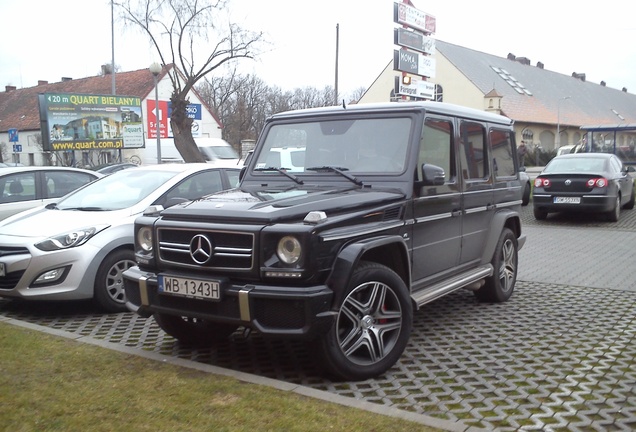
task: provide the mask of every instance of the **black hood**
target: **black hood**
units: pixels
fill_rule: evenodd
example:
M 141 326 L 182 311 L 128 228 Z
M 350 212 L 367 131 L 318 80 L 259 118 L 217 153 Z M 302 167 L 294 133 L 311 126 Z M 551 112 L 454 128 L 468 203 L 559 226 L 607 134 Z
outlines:
M 303 219 L 310 211 L 323 211 L 327 214 L 374 206 L 380 204 L 386 205 L 393 201 L 398 201 L 404 198 L 404 193 L 396 189 L 377 189 L 353 187 L 317 187 L 297 185 L 292 187 L 272 187 L 231 189 L 210 195 L 201 199 L 171 207 L 162 212 L 162 217 L 185 219 L 190 218 L 223 220 L 244 223 L 270 223 Z

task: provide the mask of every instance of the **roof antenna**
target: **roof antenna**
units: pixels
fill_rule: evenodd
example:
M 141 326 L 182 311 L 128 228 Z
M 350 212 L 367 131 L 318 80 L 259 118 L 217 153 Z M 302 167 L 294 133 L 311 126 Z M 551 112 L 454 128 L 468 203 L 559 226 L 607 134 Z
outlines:
M 342 105 L 343 109 L 346 109 L 346 106 L 344 98 L 342 101 Z

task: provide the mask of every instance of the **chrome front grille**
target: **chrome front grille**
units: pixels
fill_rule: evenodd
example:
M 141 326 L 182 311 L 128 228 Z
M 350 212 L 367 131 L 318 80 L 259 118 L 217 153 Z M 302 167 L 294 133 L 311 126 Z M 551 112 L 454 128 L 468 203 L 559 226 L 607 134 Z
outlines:
M 241 232 L 209 230 L 200 230 L 165 228 L 159 228 L 157 232 L 159 248 L 159 260 L 165 264 L 197 268 L 207 268 L 217 270 L 252 270 L 254 254 L 254 234 Z

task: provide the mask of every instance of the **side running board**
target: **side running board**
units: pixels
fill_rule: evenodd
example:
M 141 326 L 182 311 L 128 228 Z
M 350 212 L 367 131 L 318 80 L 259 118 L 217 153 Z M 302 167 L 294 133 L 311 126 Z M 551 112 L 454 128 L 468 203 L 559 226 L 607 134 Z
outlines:
M 486 264 L 475 269 L 461 273 L 449 279 L 421 290 L 412 295 L 412 299 L 418 308 L 423 305 L 439 298 L 453 291 L 466 287 L 487 277 L 492 276 L 494 270 L 492 264 Z

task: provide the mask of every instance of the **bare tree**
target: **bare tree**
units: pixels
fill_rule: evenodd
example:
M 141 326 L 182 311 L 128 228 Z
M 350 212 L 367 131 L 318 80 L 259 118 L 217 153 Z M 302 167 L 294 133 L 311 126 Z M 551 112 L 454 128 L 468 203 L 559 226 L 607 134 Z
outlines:
M 364 87 L 358 87 L 358 88 L 354 90 L 349 94 L 348 93 L 348 98 L 347 103 L 357 103 L 362 97 L 365 93 L 367 89 Z
M 126 22 L 139 27 L 149 38 L 164 66 L 170 64 L 177 66 L 167 69 L 174 90 L 171 96 L 172 111 L 170 120 L 176 148 L 186 162 L 204 162 L 205 160 L 198 150 L 191 132 L 192 120 L 187 116 L 186 108 L 189 103 L 188 94 L 201 79 L 220 66 L 234 60 L 242 58 L 254 58 L 259 43 L 263 38 L 263 34 L 244 30 L 235 23 L 227 22 L 222 13 L 226 8 L 228 0 L 123 0 L 116 5 L 123 10 L 123 18 Z

